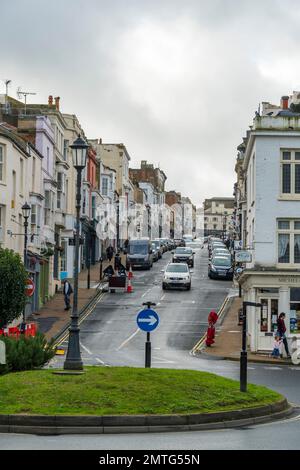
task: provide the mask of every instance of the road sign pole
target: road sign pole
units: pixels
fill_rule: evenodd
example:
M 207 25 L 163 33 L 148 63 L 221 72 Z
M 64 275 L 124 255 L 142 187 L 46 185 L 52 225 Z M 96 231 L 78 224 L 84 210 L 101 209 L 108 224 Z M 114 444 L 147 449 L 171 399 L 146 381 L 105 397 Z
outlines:
M 150 336 L 150 332 L 147 332 L 147 340 L 145 344 L 145 368 L 151 368 L 151 345 Z

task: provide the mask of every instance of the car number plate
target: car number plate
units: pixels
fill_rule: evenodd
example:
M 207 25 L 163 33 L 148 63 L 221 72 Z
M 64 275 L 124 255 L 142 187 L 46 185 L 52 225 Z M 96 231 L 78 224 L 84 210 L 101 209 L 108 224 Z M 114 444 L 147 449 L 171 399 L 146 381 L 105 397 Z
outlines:
M 220 271 L 217 273 L 221 276 L 226 276 L 226 272 L 224 271 Z

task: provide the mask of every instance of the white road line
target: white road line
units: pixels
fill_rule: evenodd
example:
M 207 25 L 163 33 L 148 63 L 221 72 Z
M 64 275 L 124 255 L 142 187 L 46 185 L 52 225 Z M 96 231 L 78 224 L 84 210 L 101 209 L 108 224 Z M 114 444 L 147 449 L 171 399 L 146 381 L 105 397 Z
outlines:
M 165 297 L 165 293 L 161 298 L 160 300 L 163 300 Z
M 148 292 L 150 292 L 152 288 L 150 289 L 148 289 L 142 296 L 142 298 L 148 294 Z
M 120 351 L 132 338 L 133 340 L 133 337 L 140 331 L 139 327 L 135 332 L 120 345 L 116 350 L 116 351 Z
M 94 354 L 92 352 L 81 343 L 80 344 L 80 345 L 88 354 L 92 356 Z
M 95 358 L 97 362 L 101 363 L 102 365 L 106 365 L 105 364 L 102 360 L 97 357 Z

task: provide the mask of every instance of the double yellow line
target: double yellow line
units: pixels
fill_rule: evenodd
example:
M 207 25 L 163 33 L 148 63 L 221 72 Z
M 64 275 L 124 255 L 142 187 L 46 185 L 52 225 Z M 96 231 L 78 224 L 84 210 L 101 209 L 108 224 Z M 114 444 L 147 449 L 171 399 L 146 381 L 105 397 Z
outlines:
M 194 346 L 190 352 L 191 355 L 195 355 L 196 352 L 200 350 L 206 340 L 207 334 L 206 332 L 201 338 Z M 226 309 L 225 308 L 229 300 L 229 298 L 230 297 L 226 296 L 218 312 L 218 321 L 220 321 L 223 317 Z
M 89 307 L 79 319 L 78 324 L 80 325 L 94 310 L 96 305 L 101 301 L 105 294 L 103 291 L 98 298 L 93 302 L 91 304 Z M 58 340 L 54 342 L 53 347 L 54 348 L 59 349 L 58 346 L 60 345 L 68 338 L 69 334 L 69 328 Z

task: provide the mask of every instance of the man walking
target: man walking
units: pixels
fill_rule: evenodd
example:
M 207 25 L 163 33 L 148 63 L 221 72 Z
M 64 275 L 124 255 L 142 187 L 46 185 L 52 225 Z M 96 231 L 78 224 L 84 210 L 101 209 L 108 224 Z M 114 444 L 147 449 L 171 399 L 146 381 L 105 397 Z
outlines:
M 71 285 L 67 279 L 66 279 L 64 280 L 63 281 L 63 292 L 65 304 L 65 309 L 63 310 L 69 310 L 70 308 L 70 296 L 73 292 L 72 286 Z
M 277 321 L 277 332 L 284 345 L 287 357 L 289 358 L 291 357 L 289 352 L 288 345 L 285 332 L 286 334 L 285 318 L 285 314 L 283 311 L 282 314 L 281 312 Z
M 114 251 L 114 250 L 112 246 L 110 244 L 106 250 L 107 255 L 107 259 L 108 259 L 110 263 L 113 257 Z

